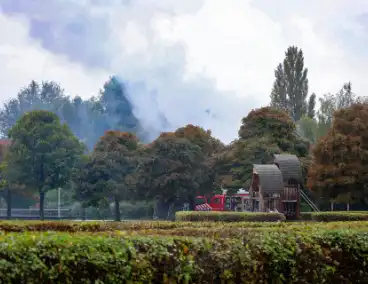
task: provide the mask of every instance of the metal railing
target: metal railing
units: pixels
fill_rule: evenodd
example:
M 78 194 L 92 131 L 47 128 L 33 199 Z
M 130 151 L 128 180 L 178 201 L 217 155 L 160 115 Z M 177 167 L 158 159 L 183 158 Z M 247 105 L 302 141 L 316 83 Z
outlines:
M 316 212 L 320 212 L 320 211 L 316 205 L 314 203 L 306 194 L 303 190 L 300 190 L 300 194 L 303 199 L 312 209 L 313 210 Z
M 39 217 L 39 209 L 12 209 L 11 212 L 11 216 L 14 218 L 32 218 Z M 61 218 L 65 217 L 69 217 L 71 209 L 44 209 L 44 217 Z M 6 217 L 7 215 L 7 209 L 0 209 L 0 217 Z M 60 212 L 60 217 L 59 215 L 59 210 Z

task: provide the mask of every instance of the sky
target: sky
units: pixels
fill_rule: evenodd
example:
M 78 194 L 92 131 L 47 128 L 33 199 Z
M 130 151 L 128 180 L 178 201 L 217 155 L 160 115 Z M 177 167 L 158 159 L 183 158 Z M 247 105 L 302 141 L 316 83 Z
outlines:
M 116 75 L 127 83 L 128 95 L 133 104 L 135 113 L 145 126 L 154 128 L 162 112 L 172 127 L 177 127 L 190 123 L 211 129 L 214 135 L 227 143 L 235 138 L 242 118 L 252 109 L 268 104 L 276 67 L 283 59 L 285 50 L 292 44 L 302 48 L 305 55 L 305 64 L 309 71 L 309 90 L 320 96 L 329 92 L 337 92 L 345 82 L 352 81 L 354 92 L 363 97 L 367 88 L 368 44 L 368 1 L 364 0 L 308 0 L 137 0 L 0 0 L 0 103 L 14 97 L 20 89 L 31 81 L 53 80 L 61 84 L 68 94 L 87 98 L 97 94 L 105 81 L 112 75 Z

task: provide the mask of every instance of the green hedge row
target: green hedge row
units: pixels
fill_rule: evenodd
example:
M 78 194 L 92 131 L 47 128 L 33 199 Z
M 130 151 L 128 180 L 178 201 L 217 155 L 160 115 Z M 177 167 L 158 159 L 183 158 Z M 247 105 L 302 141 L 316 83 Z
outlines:
M 311 219 L 312 221 L 323 222 L 344 221 L 368 221 L 368 212 L 362 211 L 364 212 L 355 211 L 351 211 L 343 212 L 335 211 L 337 212 L 331 211 L 333 212 L 315 212 L 311 214 Z
M 13 232 L 40 232 L 51 231 L 77 233 L 86 233 L 100 235 L 137 235 L 184 236 L 200 237 L 221 238 L 240 238 L 244 235 L 254 234 L 260 232 L 270 231 L 275 232 L 293 232 L 297 233 L 325 229 L 335 230 L 336 229 L 345 229 L 368 230 L 368 221 L 332 222 L 235 222 L 158 222 L 154 221 L 150 222 L 98 222 L 100 223 L 80 222 L 76 223 L 70 222 L 46 222 L 34 221 L 30 222 L 18 221 L 4 222 L 0 222 L 0 232 L 6 233 Z
M 118 283 L 368 283 L 368 233 L 354 230 L 310 232 L 300 235 L 268 232 L 255 238 L 212 240 L 208 239 L 127 237 L 126 238 L 94 236 L 87 236 L 82 234 L 52 233 L 13 233 L 0 236 L 0 283 L 9 283 Z
M 240 222 L 244 221 L 255 222 L 267 222 L 284 221 L 286 217 L 282 214 L 278 213 L 270 213 L 248 212 L 235 212 L 203 211 L 180 211 L 176 213 L 176 221 L 188 221 L 192 222 L 197 221 L 211 221 L 234 222 Z M 368 212 L 364 211 L 361 212 L 357 211 L 337 211 L 333 212 L 306 212 L 300 214 L 300 220 L 303 221 L 331 222 L 334 221 L 368 221 Z
M 221 212 L 217 211 L 180 211 L 176 213 L 176 221 L 191 221 L 189 222 L 198 221 L 208 221 L 231 222 L 240 222 L 244 221 L 253 222 L 266 222 L 285 221 L 285 215 L 278 213 L 266 213 L 244 212 L 231 212 L 225 211 Z

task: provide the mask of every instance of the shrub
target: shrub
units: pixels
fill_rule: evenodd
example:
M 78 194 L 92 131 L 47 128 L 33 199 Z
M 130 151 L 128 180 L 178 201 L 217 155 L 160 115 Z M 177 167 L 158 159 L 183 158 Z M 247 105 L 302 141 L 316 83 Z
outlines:
M 300 213 L 300 217 L 299 219 L 303 221 L 311 221 L 312 219 L 312 217 L 313 213 L 311 212 L 302 212 Z
M 273 232 L 262 233 L 257 238 L 245 236 L 241 239 L 232 239 L 220 240 L 156 237 L 111 237 L 75 235 L 60 233 L 11 233 L 0 237 L 0 283 L 151 283 L 368 283 L 368 270 L 366 269 L 368 245 L 368 233 L 354 230 L 321 230 L 297 235 Z
M 342 221 L 367 221 L 368 219 L 368 212 L 350 211 L 345 211 L 347 212 L 341 211 L 333 211 L 329 212 L 315 212 L 311 214 L 311 217 L 313 221 L 323 222 Z
M 282 214 L 278 213 L 266 213 L 244 212 L 229 212 L 207 211 L 180 211 L 176 213 L 176 221 L 209 221 L 232 222 L 240 222 L 244 221 L 253 222 L 267 222 L 284 221 L 286 217 Z

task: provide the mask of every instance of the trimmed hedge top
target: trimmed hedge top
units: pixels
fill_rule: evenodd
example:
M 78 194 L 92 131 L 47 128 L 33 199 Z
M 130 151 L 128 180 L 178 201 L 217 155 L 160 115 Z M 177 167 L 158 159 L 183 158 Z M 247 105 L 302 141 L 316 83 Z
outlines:
M 173 238 L 111 237 L 76 235 L 71 235 L 64 233 L 11 233 L 0 237 L 0 283 L 153 283 L 368 283 L 368 270 L 366 266 L 368 262 L 368 233 L 354 230 L 322 230 L 296 235 L 273 232 L 262 233 L 256 238 L 218 240 Z
M 244 221 L 253 222 L 266 222 L 285 221 L 286 219 L 284 215 L 279 213 L 265 213 L 243 212 L 229 212 L 225 211 L 221 212 L 217 211 L 180 211 L 176 213 L 176 221 L 209 221 L 232 222 L 240 222 Z

